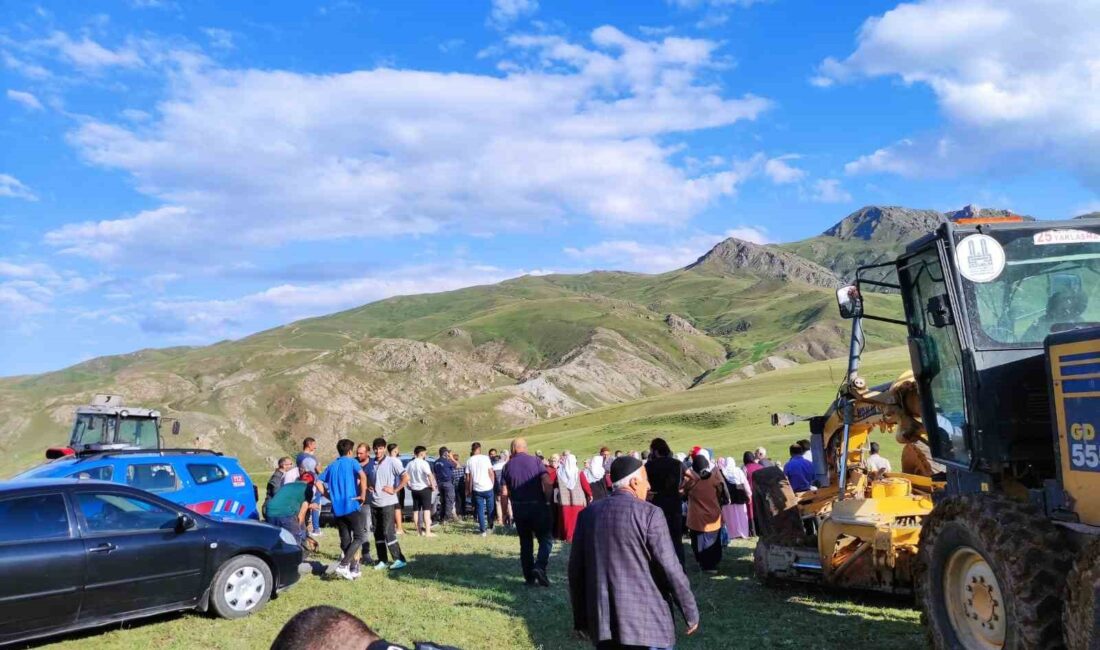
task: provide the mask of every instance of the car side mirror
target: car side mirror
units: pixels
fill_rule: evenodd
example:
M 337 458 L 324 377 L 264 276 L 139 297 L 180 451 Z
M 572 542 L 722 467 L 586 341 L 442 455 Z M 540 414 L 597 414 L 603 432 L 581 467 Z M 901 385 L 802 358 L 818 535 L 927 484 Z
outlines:
M 195 520 L 191 515 L 184 513 L 179 515 L 177 522 L 176 529 L 177 533 L 182 533 L 188 530 L 195 528 L 197 524 Z
M 836 294 L 839 312 L 841 318 L 850 319 L 863 316 L 863 301 L 858 288 L 854 285 L 848 285 L 837 290 Z
M 930 298 L 927 303 L 926 310 L 933 324 L 937 328 L 942 328 L 954 324 L 953 318 L 951 313 L 949 300 L 947 294 L 940 294 Z
M 171 431 L 173 435 L 179 435 L 181 431 L 181 424 L 179 420 L 173 422 Z

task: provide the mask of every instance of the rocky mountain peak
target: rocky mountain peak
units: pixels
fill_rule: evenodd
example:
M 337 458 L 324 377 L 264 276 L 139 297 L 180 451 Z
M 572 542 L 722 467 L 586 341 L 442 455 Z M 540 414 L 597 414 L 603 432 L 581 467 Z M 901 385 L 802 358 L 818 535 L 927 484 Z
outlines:
M 829 270 L 800 256 L 775 247 L 757 244 L 734 238 L 730 238 L 721 242 L 685 269 L 718 273 L 724 275 L 737 275 L 745 273 L 765 278 L 770 278 L 785 281 L 796 281 L 817 286 L 828 287 L 838 286 L 839 282 L 836 276 Z
M 1023 215 L 1019 215 L 1010 210 L 991 208 L 981 208 L 973 204 L 969 204 L 958 210 L 945 213 L 946 218 L 952 221 L 967 218 L 985 218 L 1014 217 L 1019 216 L 1028 221 L 1034 221 L 1033 217 Z
M 823 233 L 824 236 L 847 240 L 857 239 L 867 241 L 884 242 L 909 241 L 935 229 L 945 220 L 944 215 L 938 211 L 906 208 L 898 206 L 866 206 L 850 214 Z

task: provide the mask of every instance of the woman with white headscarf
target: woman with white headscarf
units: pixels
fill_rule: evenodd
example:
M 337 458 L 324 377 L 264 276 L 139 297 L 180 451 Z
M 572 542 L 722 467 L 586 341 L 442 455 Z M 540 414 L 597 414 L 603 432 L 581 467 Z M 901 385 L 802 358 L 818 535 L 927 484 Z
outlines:
M 588 461 L 584 474 L 591 491 L 591 501 L 595 501 L 607 496 L 608 492 L 604 480 L 605 470 L 603 457 L 598 454 Z
M 576 457 L 568 452 L 564 452 L 561 458 L 557 474 L 557 484 L 559 499 L 557 518 L 556 535 L 558 539 L 568 542 L 572 542 L 578 516 L 591 499 L 591 489 L 584 473 L 579 470 Z
M 743 469 L 739 468 L 732 457 L 719 458 L 718 463 L 725 481 L 730 497 L 730 503 L 722 508 L 724 524 L 730 539 L 742 538 L 747 539 L 751 537 L 748 507 L 752 494 L 748 479 Z

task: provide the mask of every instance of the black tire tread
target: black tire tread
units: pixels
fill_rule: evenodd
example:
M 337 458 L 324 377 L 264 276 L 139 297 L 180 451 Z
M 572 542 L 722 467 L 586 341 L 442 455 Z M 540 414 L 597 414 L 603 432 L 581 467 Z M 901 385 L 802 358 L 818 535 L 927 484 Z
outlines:
M 1008 610 L 1014 612 L 1004 650 L 1044 650 L 1064 647 L 1062 633 L 1062 603 L 1071 554 L 1064 535 L 1032 505 L 1003 495 L 980 494 L 944 498 L 923 521 L 915 572 L 918 601 L 929 647 L 939 650 L 954 650 L 959 646 L 951 634 L 949 620 L 938 621 L 932 605 L 943 594 L 933 594 L 932 581 L 927 574 L 938 535 L 949 522 L 958 522 L 976 536 L 998 579 Z
M 1100 647 L 1100 629 L 1097 629 L 1094 613 L 1095 599 L 1095 586 L 1100 583 L 1100 539 L 1089 543 L 1079 555 L 1067 579 L 1066 600 L 1062 617 L 1066 645 L 1069 650 L 1094 650 Z

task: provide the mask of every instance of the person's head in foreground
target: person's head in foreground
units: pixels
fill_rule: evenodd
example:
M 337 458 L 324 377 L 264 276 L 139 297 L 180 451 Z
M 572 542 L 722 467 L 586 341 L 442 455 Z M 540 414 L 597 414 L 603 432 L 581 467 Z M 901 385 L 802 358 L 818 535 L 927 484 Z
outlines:
M 639 499 L 645 500 L 650 487 L 644 464 L 638 459 L 628 456 L 621 456 L 612 462 L 610 472 L 613 490 L 623 490 L 629 492 Z
M 381 461 L 386 457 L 387 451 L 387 443 L 385 439 L 381 437 L 373 439 L 372 448 L 375 454 L 376 460 Z
M 802 446 L 796 443 L 789 447 L 789 451 L 791 458 L 797 457 L 802 455 L 805 451 Z
M 403 646 L 398 646 L 383 639 L 359 618 L 341 609 L 329 606 L 314 606 L 301 611 L 286 623 L 272 644 L 271 650 L 327 650 L 331 649 L 350 650 L 405 650 Z M 457 650 L 448 646 L 417 642 L 414 646 L 419 650 Z
M 762 460 L 767 458 L 767 453 L 765 447 L 758 447 L 755 451 L 755 456 L 757 460 Z
M 743 465 L 748 465 L 757 461 L 754 452 L 746 451 L 743 454 Z
M 880 453 L 880 447 L 878 442 L 871 442 L 870 447 L 870 455 L 876 455 Z

